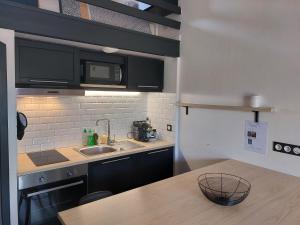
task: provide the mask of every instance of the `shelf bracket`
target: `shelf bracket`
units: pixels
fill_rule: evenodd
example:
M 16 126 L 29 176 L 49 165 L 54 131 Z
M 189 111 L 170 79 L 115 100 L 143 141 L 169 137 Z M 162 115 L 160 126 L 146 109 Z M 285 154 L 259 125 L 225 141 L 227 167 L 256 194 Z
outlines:
M 189 113 L 189 107 L 187 106 L 185 106 L 186 111 L 186 115 L 190 114 Z
M 259 111 L 253 111 L 254 113 L 254 121 L 257 123 L 259 123 Z

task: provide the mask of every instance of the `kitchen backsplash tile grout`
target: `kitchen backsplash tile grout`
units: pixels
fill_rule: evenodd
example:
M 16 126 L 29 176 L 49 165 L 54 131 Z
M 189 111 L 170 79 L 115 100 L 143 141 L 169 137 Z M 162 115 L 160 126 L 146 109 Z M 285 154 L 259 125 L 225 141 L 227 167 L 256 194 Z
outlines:
M 150 117 L 153 125 L 161 135 L 162 139 L 174 141 L 175 132 L 167 132 L 167 124 L 172 124 L 175 128 L 175 94 L 159 93 L 143 93 L 138 96 L 112 96 L 90 97 L 39 97 L 17 97 L 17 110 L 23 112 L 28 117 L 29 125 L 27 129 L 23 140 L 18 142 L 19 152 L 27 152 L 44 150 L 59 147 L 64 147 L 78 145 L 82 144 L 81 137 L 83 128 L 91 128 L 100 133 L 105 133 L 106 129 L 105 125 L 98 127 L 95 126 L 95 121 L 100 118 L 110 118 L 112 126 L 112 134 L 116 134 L 116 138 L 126 138 L 131 126 L 133 120 L 144 120 L 146 117 Z

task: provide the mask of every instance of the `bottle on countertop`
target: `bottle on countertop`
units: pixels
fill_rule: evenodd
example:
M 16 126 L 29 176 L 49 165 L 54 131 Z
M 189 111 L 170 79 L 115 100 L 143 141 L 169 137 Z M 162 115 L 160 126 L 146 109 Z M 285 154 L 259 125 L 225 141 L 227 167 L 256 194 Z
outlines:
M 99 135 L 95 132 L 93 133 L 94 141 L 94 145 L 98 145 L 99 144 L 98 139 L 99 139 Z
M 83 146 L 87 146 L 88 140 L 88 133 L 86 128 L 84 128 L 82 134 L 82 144 Z
M 88 132 L 88 138 L 87 145 L 90 146 L 94 146 L 95 145 L 94 134 L 93 130 L 91 129 L 89 129 Z
M 108 136 L 106 135 L 100 135 L 99 139 L 101 140 L 99 141 L 101 145 L 102 144 L 107 144 L 108 140 Z

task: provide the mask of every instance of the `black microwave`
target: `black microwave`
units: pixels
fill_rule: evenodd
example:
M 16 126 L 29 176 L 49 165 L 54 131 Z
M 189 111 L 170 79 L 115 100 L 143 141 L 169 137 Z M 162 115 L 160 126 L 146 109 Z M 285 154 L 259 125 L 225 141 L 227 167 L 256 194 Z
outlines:
M 82 87 L 109 88 L 126 88 L 125 81 L 126 77 L 125 75 L 126 71 L 125 68 L 125 64 L 116 62 L 98 61 L 82 61 L 81 64 L 81 85 Z

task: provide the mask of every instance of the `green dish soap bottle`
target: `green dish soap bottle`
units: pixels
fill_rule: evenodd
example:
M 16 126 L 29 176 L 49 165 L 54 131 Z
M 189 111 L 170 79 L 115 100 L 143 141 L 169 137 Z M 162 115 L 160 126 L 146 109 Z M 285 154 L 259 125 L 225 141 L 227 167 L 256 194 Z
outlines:
M 89 128 L 88 133 L 88 141 L 87 145 L 90 146 L 94 146 L 95 145 L 94 134 L 94 133 L 91 128 L 90 130 Z

